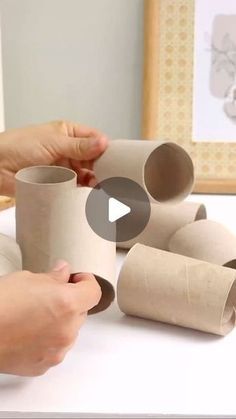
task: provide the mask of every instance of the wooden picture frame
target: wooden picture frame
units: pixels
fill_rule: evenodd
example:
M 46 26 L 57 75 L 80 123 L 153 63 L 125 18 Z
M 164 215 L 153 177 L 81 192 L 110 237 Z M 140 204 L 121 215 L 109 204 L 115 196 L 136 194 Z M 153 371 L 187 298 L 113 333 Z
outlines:
M 149 139 L 157 138 L 168 139 L 181 145 L 189 152 L 194 161 L 196 177 L 196 182 L 194 192 L 199 193 L 236 193 L 236 123 L 235 127 L 235 143 L 225 142 L 223 138 L 218 142 L 193 142 L 192 137 L 193 75 L 194 53 L 194 30 L 195 0 L 145 0 L 144 19 L 144 69 L 143 92 L 143 113 L 142 134 L 144 138 Z

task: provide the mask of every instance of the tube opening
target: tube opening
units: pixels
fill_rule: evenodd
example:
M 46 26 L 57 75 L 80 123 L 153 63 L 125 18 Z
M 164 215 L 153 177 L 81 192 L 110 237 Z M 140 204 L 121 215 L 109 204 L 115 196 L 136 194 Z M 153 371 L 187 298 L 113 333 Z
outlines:
M 234 282 L 229 291 L 229 292 L 226 303 L 223 309 L 222 318 L 222 326 L 221 335 L 225 335 L 231 331 L 235 326 L 236 315 L 234 307 L 235 307 L 236 293 L 236 283 Z M 223 265 L 227 267 L 227 264 Z
M 222 266 L 226 267 L 231 268 L 233 269 L 236 269 L 236 259 L 233 259 Z
M 156 148 L 150 155 L 145 163 L 144 172 L 144 181 L 147 190 L 152 197 L 159 202 L 174 201 L 179 201 L 185 198 L 192 190 L 194 179 L 194 173 L 192 160 L 185 150 L 176 144 L 172 143 L 166 143 Z
M 31 167 L 25 168 L 19 171 L 15 176 L 18 181 L 26 183 L 37 184 L 41 185 L 49 184 L 62 183 L 70 181 L 74 179 L 77 175 L 73 170 L 66 168 L 58 166 L 35 166 Z
M 200 205 L 195 217 L 194 221 L 198 221 L 204 219 L 208 218 L 207 217 L 207 214 L 206 207 L 202 204 Z
M 106 280 L 96 275 L 95 274 L 96 279 L 98 282 L 101 288 L 102 294 L 101 298 L 98 304 L 90 310 L 89 310 L 88 314 L 95 314 L 105 310 L 109 307 L 114 300 L 115 298 L 115 292 L 114 288 L 111 283 L 110 283 Z

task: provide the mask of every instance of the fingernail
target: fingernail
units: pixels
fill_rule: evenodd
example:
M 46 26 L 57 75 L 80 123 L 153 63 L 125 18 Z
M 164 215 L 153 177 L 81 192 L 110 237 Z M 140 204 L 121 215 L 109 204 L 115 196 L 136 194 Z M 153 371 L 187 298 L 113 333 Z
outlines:
M 100 140 L 98 138 L 92 137 L 93 138 L 89 138 L 87 142 L 89 143 L 89 145 L 88 143 L 89 147 L 96 148 L 99 144 L 100 146 Z
M 68 263 L 66 261 L 62 260 L 60 260 L 56 261 L 56 262 L 53 269 L 51 270 L 55 271 L 59 271 L 63 269 L 68 266 Z

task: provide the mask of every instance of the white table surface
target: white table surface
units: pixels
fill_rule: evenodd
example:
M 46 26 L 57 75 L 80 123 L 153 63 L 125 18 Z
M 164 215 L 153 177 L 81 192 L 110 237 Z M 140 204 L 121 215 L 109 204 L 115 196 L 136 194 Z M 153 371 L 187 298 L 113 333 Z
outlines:
M 23 378 L 0 375 L 0 417 L 150 417 L 189 416 L 236 417 L 236 329 L 224 338 L 182 328 L 125 316 L 119 310 L 115 302 L 111 308 L 104 312 L 90 317 L 82 329 L 77 342 L 62 364 L 53 368 L 46 375 L 36 378 Z M 191 200 L 206 203 L 208 210 L 208 218 L 223 222 L 236 233 L 236 196 L 195 196 L 190 197 Z M 14 208 L 0 213 L 0 232 L 14 236 Z M 118 271 L 125 254 L 118 253 L 117 259 Z

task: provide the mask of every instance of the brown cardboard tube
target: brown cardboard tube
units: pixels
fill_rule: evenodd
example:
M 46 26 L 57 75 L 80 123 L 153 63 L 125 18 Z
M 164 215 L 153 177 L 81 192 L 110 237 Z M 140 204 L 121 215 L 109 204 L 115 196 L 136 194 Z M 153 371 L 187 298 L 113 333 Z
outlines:
M 71 273 L 78 272 L 75 262 L 75 247 L 73 242 L 74 238 L 71 231 L 71 211 L 74 207 L 73 201 L 77 183 L 75 172 L 66 168 L 42 166 L 36 166 L 20 170 L 16 175 L 16 238 L 22 252 L 23 262 L 23 268 L 35 272 L 48 272 L 54 265 L 57 259 L 66 259 L 71 266 Z
M 121 242 L 117 244 L 118 247 L 127 249 L 131 248 L 134 244 L 139 243 L 164 250 L 168 250 L 169 241 L 172 235 L 181 227 L 196 220 L 206 218 L 206 207 L 202 204 L 191 202 L 184 202 L 177 205 L 156 204 L 154 203 L 151 204 L 151 214 L 148 223 L 143 231 L 137 236 L 130 240 L 125 242 Z M 139 216 L 142 216 L 141 212 Z
M 169 244 L 169 250 L 173 252 L 219 265 L 230 267 L 236 269 L 236 236 L 229 231 L 225 226 L 217 222 L 209 220 L 199 220 L 181 228 L 171 237 Z
M 114 242 L 105 240 L 96 234 L 90 227 L 87 221 L 85 211 L 86 201 L 91 189 L 83 187 L 77 188 L 76 173 L 69 169 L 60 167 L 39 166 L 20 170 L 16 175 L 16 238 L 21 248 L 23 260 L 23 268 L 35 272 L 48 272 L 54 265 L 58 259 L 65 259 L 70 265 L 72 274 L 82 272 L 92 272 L 97 278 L 103 291 L 102 298 L 95 311 L 107 306 L 114 300 L 115 256 L 116 249 L 115 242 L 115 225 L 114 229 Z
M 9 274 L 13 272 L 22 270 L 22 260 L 21 251 L 19 246 L 15 241 L 14 239 L 5 235 L 1 234 L 0 235 L 0 276 Z
M 147 141 L 122 139 L 124 140 L 115 140 L 111 141 L 108 148 L 100 158 L 95 163 L 94 171 L 99 182 L 112 177 L 125 177 L 136 182 L 145 189 L 152 201 L 164 202 L 171 201 L 179 201 L 185 198 L 191 192 L 194 179 L 192 160 L 185 150 L 176 144 L 168 142 Z
M 109 241 L 104 239 L 95 233 L 90 226 L 87 221 L 85 210 L 87 199 L 93 188 L 81 187 L 76 190 L 75 196 L 74 215 L 72 225 L 74 237 L 74 241 L 76 242 L 76 262 L 77 272 L 92 272 L 96 277 L 102 291 L 102 296 L 99 304 L 90 311 L 90 314 L 96 313 L 104 310 L 110 306 L 115 297 L 115 288 L 116 248 L 116 227 L 114 222 L 113 227 L 114 241 Z M 92 194 L 103 194 L 103 191 L 94 189 Z
M 137 244 L 129 252 L 120 273 L 117 288 L 117 297 L 119 306 L 122 312 L 131 315 L 190 328 L 221 335 L 225 335 L 234 328 L 235 322 L 236 287 L 235 283 L 236 273 L 234 269 L 227 268 L 168 252 Z

